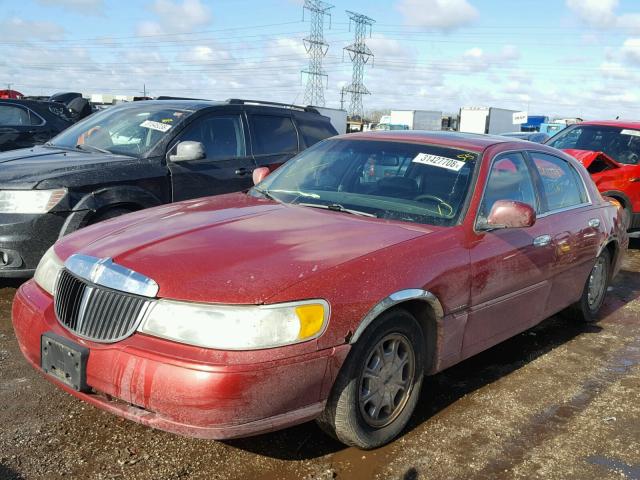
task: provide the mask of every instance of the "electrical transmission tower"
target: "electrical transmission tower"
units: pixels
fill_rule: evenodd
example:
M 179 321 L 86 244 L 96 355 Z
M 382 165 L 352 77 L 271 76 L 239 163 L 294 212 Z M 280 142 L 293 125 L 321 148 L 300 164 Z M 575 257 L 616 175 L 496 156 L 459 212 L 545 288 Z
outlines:
M 329 11 L 334 6 L 321 0 L 305 0 L 303 8 L 303 17 L 304 15 L 304 10 L 308 10 L 311 15 L 310 23 L 311 27 L 310 35 L 303 40 L 305 48 L 309 56 L 309 65 L 308 70 L 301 71 L 307 74 L 307 80 L 304 99 L 306 105 L 324 106 L 325 104 L 323 79 L 324 80 L 329 78 L 323 69 L 322 64 L 322 60 L 328 50 L 329 45 L 325 42 L 323 33 L 325 16 L 331 17 Z
M 352 119 L 362 119 L 364 114 L 363 110 L 362 95 L 366 95 L 371 93 L 365 86 L 363 82 L 364 72 L 364 67 L 374 55 L 365 43 L 368 28 L 369 37 L 371 35 L 372 25 L 376 21 L 367 16 L 346 10 L 350 20 L 354 24 L 355 38 L 354 43 L 344 48 L 348 53 L 353 64 L 352 83 L 344 87 L 344 91 L 351 94 L 350 106 L 348 112 Z

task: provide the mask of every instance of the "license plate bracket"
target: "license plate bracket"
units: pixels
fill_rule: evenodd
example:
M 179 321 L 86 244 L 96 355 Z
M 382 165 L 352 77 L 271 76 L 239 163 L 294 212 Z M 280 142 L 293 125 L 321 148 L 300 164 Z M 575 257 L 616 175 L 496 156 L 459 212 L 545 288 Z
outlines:
M 52 332 L 46 332 L 41 335 L 41 367 L 45 373 L 73 389 L 77 391 L 88 391 L 89 387 L 86 382 L 86 367 L 89 354 L 89 349 L 73 342 Z

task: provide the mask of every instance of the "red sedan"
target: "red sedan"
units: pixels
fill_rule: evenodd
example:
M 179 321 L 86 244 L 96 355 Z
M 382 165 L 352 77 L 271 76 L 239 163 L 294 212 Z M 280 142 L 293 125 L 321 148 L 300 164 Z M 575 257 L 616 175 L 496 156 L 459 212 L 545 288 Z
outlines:
M 560 132 L 547 142 L 550 146 L 563 150 L 576 158 L 587 168 L 601 193 L 619 201 L 624 208 L 625 220 L 630 230 L 640 230 L 640 122 L 616 121 L 590 121 L 571 126 Z
M 628 244 L 620 208 L 601 196 L 583 167 L 570 156 L 543 145 L 488 136 L 416 132 L 379 132 L 330 138 L 296 157 L 246 193 L 193 200 L 141 211 L 83 229 L 57 242 L 42 259 L 34 278 L 19 289 L 13 306 L 13 324 L 26 360 L 62 389 L 96 406 L 145 425 L 192 436 L 220 439 L 251 435 L 317 419 L 323 429 L 347 444 L 369 449 L 387 443 L 401 432 L 416 406 L 424 374 L 434 374 L 531 327 L 551 315 L 568 308 L 582 321 L 594 321 Z M 266 172 L 259 168 L 254 175 L 260 180 Z

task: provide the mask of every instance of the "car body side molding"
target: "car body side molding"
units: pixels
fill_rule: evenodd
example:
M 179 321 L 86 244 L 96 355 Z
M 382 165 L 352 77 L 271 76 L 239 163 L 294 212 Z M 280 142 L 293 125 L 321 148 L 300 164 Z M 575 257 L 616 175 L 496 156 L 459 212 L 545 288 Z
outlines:
M 442 320 L 444 313 L 441 303 L 433 293 L 422 289 L 405 289 L 393 293 L 376 304 L 365 316 L 358 326 L 349 342 L 351 344 L 355 343 L 370 324 L 382 313 L 390 308 L 409 300 L 420 300 L 429 304 L 433 310 L 438 323 Z

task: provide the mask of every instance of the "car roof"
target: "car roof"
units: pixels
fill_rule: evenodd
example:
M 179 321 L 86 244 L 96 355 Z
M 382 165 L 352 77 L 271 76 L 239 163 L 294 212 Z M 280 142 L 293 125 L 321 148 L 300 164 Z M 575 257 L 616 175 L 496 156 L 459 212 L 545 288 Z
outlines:
M 593 121 L 588 121 L 582 122 L 575 125 L 590 125 L 609 126 L 625 128 L 636 129 L 640 130 L 640 121 L 616 120 L 607 120 L 597 121 L 591 120 Z
M 23 99 L 8 99 L 0 98 L 0 103 L 6 103 L 10 104 L 21 105 L 34 108 L 42 107 L 46 107 L 52 105 L 58 106 L 63 105 L 59 103 L 55 102 L 37 100 Z
M 492 135 L 454 132 L 426 131 L 416 130 L 391 130 L 387 131 L 375 131 L 354 133 L 342 135 L 337 138 L 346 139 L 353 139 L 408 142 L 415 143 L 434 144 L 453 147 L 473 151 L 480 152 L 492 145 L 513 142 L 510 138 Z

